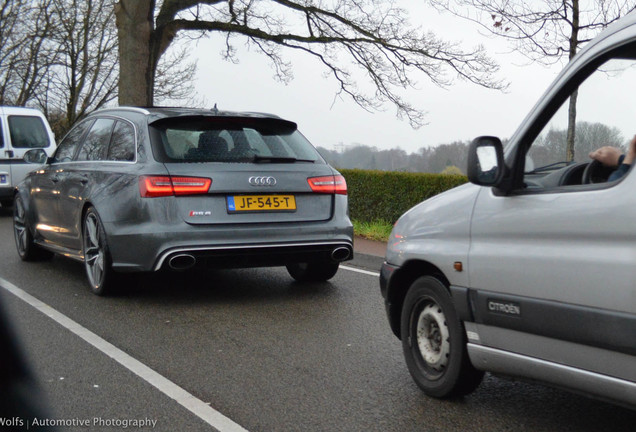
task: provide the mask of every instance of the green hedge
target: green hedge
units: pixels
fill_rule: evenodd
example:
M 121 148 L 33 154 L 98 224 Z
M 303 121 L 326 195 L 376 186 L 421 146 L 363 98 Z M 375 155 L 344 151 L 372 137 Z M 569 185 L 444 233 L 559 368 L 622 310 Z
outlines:
M 393 223 L 407 210 L 416 204 L 442 192 L 467 182 L 466 176 L 460 175 L 451 175 L 381 171 L 352 169 L 339 169 L 347 182 L 350 213 L 352 219 L 364 222 L 371 222 L 381 220 Z

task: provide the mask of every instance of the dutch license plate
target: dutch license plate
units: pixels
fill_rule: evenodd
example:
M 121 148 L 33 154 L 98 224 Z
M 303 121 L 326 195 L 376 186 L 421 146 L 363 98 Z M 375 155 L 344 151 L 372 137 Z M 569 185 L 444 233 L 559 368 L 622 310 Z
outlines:
M 256 212 L 261 211 L 292 211 L 296 210 L 296 206 L 295 197 L 292 195 L 237 195 L 235 196 L 227 196 L 227 203 L 228 211 L 232 213 L 239 212 L 247 212 L 252 211 Z

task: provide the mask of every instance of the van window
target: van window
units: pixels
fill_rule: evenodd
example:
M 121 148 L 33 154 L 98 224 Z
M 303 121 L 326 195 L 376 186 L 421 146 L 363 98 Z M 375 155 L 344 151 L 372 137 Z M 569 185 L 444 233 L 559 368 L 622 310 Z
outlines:
M 49 147 L 50 143 L 48 134 L 42 118 L 35 116 L 23 116 L 13 115 L 8 117 L 9 128 L 12 146 L 15 148 L 44 148 Z
M 544 126 L 541 132 L 534 140 L 526 156 L 524 182 L 527 187 L 579 186 L 583 181 L 584 167 L 591 161 L 589 153 L 603 146 L 611 146 L 625 151 L 630 140 L 636 132 L 634 121 L 636 117 L 636 105 L 632 103 L 630 89 L 636 77 L 636 59 L 628 58 L 611 58 L 599 67 L 578 86 Z M 603 174 L 609 175 L 616 167 L 606 170 Z M 571 105 L 575 106 L 575 112 L 570 109 Z M 556 172 L 562 173 L 561 178 Z
M 0 148 L 3 148 L 4 146 L 4 138 L 2 124 L 0 124 Z

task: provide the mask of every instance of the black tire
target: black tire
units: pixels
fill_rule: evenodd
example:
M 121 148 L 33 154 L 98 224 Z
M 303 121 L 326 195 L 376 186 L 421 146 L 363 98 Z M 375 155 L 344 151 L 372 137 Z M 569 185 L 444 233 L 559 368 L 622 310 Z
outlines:
M 22 198 L 17 196 L 14 203 L 13 212 L 13 224 L 15 241 L 18 254 L 23 261 L 35 261 L 53 258 L 53 253 L 38 246 L 34 241 Z
M 337 272 L 339 268 L 339 262 L 327 262 L 315 261 L 315 262 L 287 264 L 286 268 L 289 273 L 296 281 L 303 282 L 317 282 L 326 281 L 332 278 Z
M 94 208 L 90 207 L 85 213 L 82 228 L 83 238 L 84 264 L 90 288 L 93 293 L 100 296 L 104 296 L 113 293 L 115 282 L 115 277 L 114 273 L 106 236 L 101 220 Z
M 475 390 L 483 378 L 484 373 L 474 368 L 467 355 L 465 330 L 457 315 L 448 289 L 437 278 L 426 276 L 416 279 L 408 291 L 402 308 L 401 325 L 401 338 L 407 366 L 415 382 L 425 394 L 438 398 L 448 398 L 466 395 Z
M 14 204 L 13 200 L 9 199 L 2 199 L 4 200 L 0 200 L 0 204 L 2 208 L 11 208 L 13 205 Z

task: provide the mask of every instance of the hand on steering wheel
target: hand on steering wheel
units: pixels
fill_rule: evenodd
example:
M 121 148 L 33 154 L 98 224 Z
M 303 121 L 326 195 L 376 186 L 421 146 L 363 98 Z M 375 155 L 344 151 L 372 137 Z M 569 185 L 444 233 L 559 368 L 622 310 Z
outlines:
M 606 182 L 611 174 L 616 168 L 606 166 L 598 160 L 594 159 L 587 165 L 583 173 L 582 180 L 582 184 L 594 184 Z

